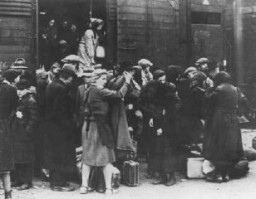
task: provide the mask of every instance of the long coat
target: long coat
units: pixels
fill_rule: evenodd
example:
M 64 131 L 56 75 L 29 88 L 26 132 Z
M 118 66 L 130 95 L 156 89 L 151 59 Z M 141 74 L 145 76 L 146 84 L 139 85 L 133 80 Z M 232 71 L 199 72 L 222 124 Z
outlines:
M 19 100 L 18 105 L 16 110 L 16 114 L 12 123 L 12 129 L 14 137 L 14 157 L 15 163 L 32 163 L 34 160 L 34 134 L 38 119 L 38 110 L 36 102 L 34 98 L 31 93 L 28 93 Z
M 75 171 L 75 148 L 73 131 L 74 127 L 74 123 L 73 119 L 74 113 L 73 108 L 72 99 L 69 93 L 70 90 L 68 86 L 64 84 L 61 80 L 57 79 L 47 86 L 46 93 L 46 129 L 44 137 L 44 152 L 43 163 L 45 168 L 52 169 L 56 169 L 63 172 L 71 172 Z
M 149 168 L 153 171 L 175 172 L 177 159 L 176 132 L 176 120 L 175 116 L 178 108 L 180 105 L 180 100 L 178 96 L 174 84 L 163 84 L 159 82 L 153 80 L 146 85 L 142 91 L 141 96 L 139 102 L 140 107 L 143 113 L 144 127 L 144 140 L 146 138 L 149 149 Z M 161 128 L 164 133 L 160 136 L 157 135 L 157 129 Z M 153 127 L 149 127 L 149 121 L 152 117 L 153 121 Z
M 218 165 L 234 165 L 243 155 L 243 151 L 241 135 L 237 117 L 238 105 L 241 98 L 241 94 L 237 88 L 232 85 L 228 83 L 218 85 L 212 92 L 206 94 L 211 112 L 208 116 L 206 128 L 206 133 L 204 137 L 203 154 L 205 158 Z
M 84 62 L 84 64 L 81 64 L 81 68 L 86 69 L 90 68 L 94 63 L 95 53 L 97 45 L 98 47 L 98 42 L 99 38 L 98 34 L 93 32 L 91 29 L 87 29 L 89 30 L 86 30 L 80 41 L 78 49 L 78 55 Z
M 130 133 L 128 128 L 128 124 L 125 107 L 124 102 L 124 100 L 118 99 L 110 101 L 110 113 L 111 123 L 113 130 L 114 138 L 116 143 L 116 147 L 118 150 L 133 151 L 135 151 L 134 150 Z M 123 86 L 124 82 L 124 78 L 123 76 L 119 76 L 117 77 L 112 79 L 108 84 L 108 88 L 112 90 L 118 90 Z M 126 97 L 130 95 L 132 87 L 130 86 L 127 92 L 127 93 Z
M 14 167 L 13 145 L 13 141 L 11 132 L 10 127 L 11 116 L 14 112 L 16 107 L 18 98 L 17 95 L 16 89 L 12 86 L 8 85 L 7 83 L 1 82 L 0 85 L 0 172 L 9 171 L 13 169 Z

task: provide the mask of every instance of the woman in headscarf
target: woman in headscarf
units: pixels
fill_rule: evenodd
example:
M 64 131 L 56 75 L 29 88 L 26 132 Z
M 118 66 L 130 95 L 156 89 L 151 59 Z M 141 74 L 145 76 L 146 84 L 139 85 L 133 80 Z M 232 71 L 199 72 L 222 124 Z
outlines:
M 128 73 L 124 73 L 125 82 L 121 88 L 117 91 L 110 90 L 105 88 L 104 87 L 107 81 L 107 71 L 100 69 L 95 70 L 93 75 L 94 81 L 87 91 L 87 95 L 85 99 L 85 117 L 84 124 L 82 130 L 83 155 L 82 162 L 83 160 L 82 173 L 82 185 L 80 189 L 80 193 L 85 194 L 91 190 L 88 184 L 89 175 L 90 173 L 91 167 L 95 166 L 99 167 L 103 167 L 103 173 L 105 181 L 106 189 L 106 193 L 114 193 L 111 185 L 112 171 L 112 164 L 116 159 L 114 151 L 115 145 L 113 135 L 110 124 L 109 111 L 109 102 L 115 99 L 123 99 L 128 89 L 132 76 Z
M 208 111 L 206 122 L 206 132 L 204 137 L 203 154 L 204 158 L 208 160 L 214 164 L 216 168 L 214 175 L 207 176 L 207 180 L 212 181 L 228 181 L 229 176 L 229 172 L 240 159 L 243 155 L 243 148 L 242 144 L 241 133 L 238 122 L 238 105 L 246 99 L 242 93 L 240 92 L 238 88 L 232 85 L 230 75 L 226 72 L 222 71 L 216 75 L 215 80 L 215 87 L 210 91 L 206 93 L 207 103 L 211 111 Z
M 84 70 L 87 69 L 91 69 L 95 63 L 95 55 L 96 49 L 98 45 L 99 39 L 99 31 L 101 31 L 103 27 L 104 23 L 103 20 L 99 19 L 93 19 L 88 30 L 86 30 L 80 41 L 78 49 L 78 56 L 82 58 L 85 63 L 81 66 Z

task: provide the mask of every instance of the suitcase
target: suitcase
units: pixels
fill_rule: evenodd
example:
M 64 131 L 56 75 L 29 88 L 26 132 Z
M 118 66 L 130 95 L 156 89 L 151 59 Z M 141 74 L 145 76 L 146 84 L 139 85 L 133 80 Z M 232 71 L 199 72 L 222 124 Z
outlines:
M 124 184 L 131 187 L 134 187 L 139 185 L 139 163 L 131 160 L 127 161 L 126 160 L 123 164 L 123 172 L 122 179 Z
M 206 176 L 203 173 L 203 169 L 202 165 L 203 167 L 204 158 L 198 157 L 200 158 L 187 158 L 187 177 L 190 178 L 196 178 L 198 179 L 203 178 Z

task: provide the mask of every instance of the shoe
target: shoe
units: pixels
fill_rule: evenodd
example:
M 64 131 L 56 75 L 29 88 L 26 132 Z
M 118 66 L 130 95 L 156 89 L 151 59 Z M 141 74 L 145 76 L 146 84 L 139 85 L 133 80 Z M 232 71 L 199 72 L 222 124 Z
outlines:
M 221 183 L 222 181 L 222 179 L 220 175 L 218 174 L 212 174 L 214 175 L 210 175 L 206 177 L 206 181 L 211 182 L 217 183 Z
M 160 178 L 155 179 L 152 184 L 154 185 L 165 184 L 165 180 L 161 177 L 158 177 Z
M 80 194 L 88 194 L 88 193 L 93 191 L 94 190 L 90 187 L 86 187 L 82 186 L 80 188 Z
M 229 177 L 228 175 L 224 175 L 226 176 L 222 176 L 222 182 L 228 182 L 230 178 Z
M 10 192 L 5 192 L 5 199 L 12 199 L 12 191 L 8 191 Z
M 75 189 L 75 187 L 71 186 L 51 186 L 51 188 L 53 191 L 66 192 L 74 191 Z
M 102 187 L 100 187 L 96 189 L 96 192 L 100 193 L 104 193 L 105 191 L 106 190 Z
M 119 192 L 119 189 L 106 189 L 105 194 L 108 195 L 115 194 Z
M 171 174 L 167 173 L 166 176 L 166 182 L 164 184 L 167 186 L 171 186 L 175 184 L 176 184 L 176 179 L 174 175 L 175 174 Z
M 17 187 L 16 189 L 20 191 L 29 189 L 33 186 L 30 184 L 24 183 L 26 184 L 22 184 L 22 185 Z

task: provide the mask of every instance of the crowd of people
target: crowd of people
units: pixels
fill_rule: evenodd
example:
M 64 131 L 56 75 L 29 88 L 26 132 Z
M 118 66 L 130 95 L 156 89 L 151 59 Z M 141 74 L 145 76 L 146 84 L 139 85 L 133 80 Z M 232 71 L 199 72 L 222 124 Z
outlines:
M 216 168 L 206 175 L 206 179 L 213 182 L 228 181 L 230 171 L 243 157 L 243 151 L 240 127 L 238 123 L 239 107 L 250 110 L 245 96 L 233 84 L 229 74 L 215 62 L 211 62 L 206 58 L 200 58 L 194 65 L 184 69 L 179 66 L 171 65 L 158 70 L 149 59 L 141 59 L 135 64 L 128 61 L 117 64 L 109 71 L 99 66 L 95 67 L 94 55 L 96 48 L 92 48 L 87 63 L 81 54 L 89 52 L 81 50 L 87 43 L 94 44 L 86 40 L 96 38 L 94 34 L 101 28 L 102 22 L 97 21 L 79 44 L 80 53 L 67 55 L 57 62 L 53 62 L 49 70 L 38 70 L 36 74 L 31 73 L 27 67 L 24 59 L 18 59 L 10 69 L 1 71 L 0 92 L 0 171 L 3 181 L 6 199 L 11 197 L 11 186 L 21 190 L 29 189 L 32 185 L 33 173 L 43 169 L 49 171 L 50 188 L 55 191 L 71 191 L 75 189 L 69 182 L 69 173 L 77 172 L 76 163 L 76 148 L 82 145 L 82 165 L 80 193 L 85 194 L 91 192 L 90 174 L 96 167 L 103 173 L 105 186 L 103 192 L 110 194 L 115 192 L 111 184 L 113 170 L 120 167 L 125 160 L 135 158 L 137 154 L 145 157 L 148 165 L 147 171 L 148 177 L 153 179 L 153 184 L 163 184 L 170 186 L 176 184 L 175 172 L 181 168 L 179 157 L 184 149 L 194 147 L 199 143 L 203 143 L 202 156 Z

